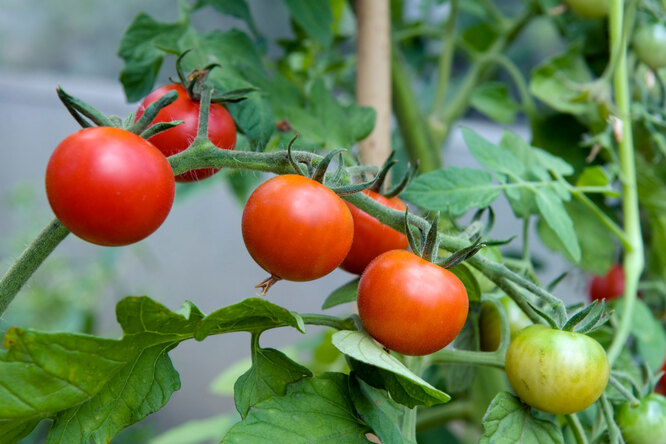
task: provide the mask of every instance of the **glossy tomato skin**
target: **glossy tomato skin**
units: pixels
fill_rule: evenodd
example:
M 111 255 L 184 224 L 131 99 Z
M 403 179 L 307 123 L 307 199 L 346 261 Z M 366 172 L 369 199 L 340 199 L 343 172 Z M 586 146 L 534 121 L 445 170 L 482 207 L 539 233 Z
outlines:
M 108 246 L 119 246 L 134 243 L 148 236 L 160 226 L 167 216 L 172 206 L 175 190 L 175 184 L 173 172 L 168 161 L 152 144 L 134 134 L 122 129 L 105 127 L 93 127 L 77 131 L 66 138 L 57 146 L 48 162 L 45 181 L 47 197 L 56 217 L 73 233 L 83 239 L 96 244 Z
M 540 410 L 555 414 L 568 414 L 582 411 L 594 403 L 603 393 L 609 378 L 609 361 L 603 348 L 597 341 L 581 333 L 562 331 L 540 324 L 523 328 L 510 343 L 506 356 L 505 370 L 511 386 L 518 396 L 527 404 Z
M 568 6 L 577 14 L 582 17 L 592 19 L 598 19 L 607 16 L 609 9 L 609 0 L 565 0 Z
M 325 276 L 339 266 L 351 247 L 353 236 L 353 222 L 350 212 L 342 200 L 330 189 L 311 179 L 297 175 L 282 175 L 270 179 L 263 183 L 252 193 L 247 202 L 242 217 L 242 234 L 248 252 L 261 267 L 276 277 L 292 281 L 309 281 Z
M 638 26 L 633 35 L 632 44 L 638 58 L 652 69 L 658 69 L 666 66 L 666 25 L 659 23 L 652 23 L 650 24 L 643 24 Z
M 666 439 L 666 398 L 659 394 L 653 393 L 640 400 L 640 405 L 636 407 L 632 407 L 628 404 L 623 405 L 617 409 L 615 416 L 616 421 L 622 433 L 623 438 L 627 444 L 651 444 L 664 442 Z
M 382 223 L 379 220 L 349 203 L 345 202 L 351 213 L 354 223 L 354 238 L 350 251 L 340 266 L 343 270 L 360 275 L 372 259 L 385 252 L 396 249 L 407 249 L 409 245 L 407 236 Z M 371 190 L 366 190 L 362 192 L 384 206 L 401 211 L 405 211 L 406 207 L 399 197 L 387 198 Z
M 382 254 L 376 258 L 367 266 L 360 279 L 357 299 L 359 315 L 366 331 L 376 340 L 387 348 L 406 355 L 425 355 L 438 351 L 454 340 L 464 325 L 468 312 L 468 299 L 466 289 L 460 280 L 450 271 L 429 262 L 406 250 L 394 250 Z
M 492 302 L 488 301 L 483 304 L 479 320 L 479 324 L 481 343 L 481 350 L 486 351 L 494 351 L 498 349 L 501 339 L 501 323 L 499 315 L 495 306 Z M 510 329 L 510 338 L 513 339 L 521 329 L 532 324 L 531 320 L 509 296 L 504 296 L 498 299 L 506 313 Z
M 655 392 L 666 396 L 666 362 L 662 365 L 662 369 L 661 369 L 664 373 L 655 388 Z
M 200 103 L 189 98 L 187 92 L 181 84 L 168 84 L 153 91 L 142 101 L 136 113 L 136 121 L 140 118 L 148 106 L 170 91 L 174 90 L 178 92 L 178 97 L 174 102 L 160 110 L 152 123 L 167 122 L 177 120 L 184 120 L 182 124 L 157 134 L 149 139 L 167 158 L 188 148 L 197 135 L 198 120 L 200 109 Z M 220 149 L 234 149 L 236 142 L 236 128 L 233 119 L 228 111 L 221 105 L 212 103 L 210 107 L 209 118 L 208 135 L 211 142 Z M 191 182 L 200 180 L 211 176 L 220 170 L 212 168 L 192 170 L 175 177 L 177 182 Z
M 615 299 L 620 297 L 624 294 L 625 288 L 625 276 L 624 271 L 621 265 L 615 263 L 611 268 L 606 275 L 593 277 L 590 282 L 589 291 L 589 296 L 591 301 L 604 299 L 609 300 Z

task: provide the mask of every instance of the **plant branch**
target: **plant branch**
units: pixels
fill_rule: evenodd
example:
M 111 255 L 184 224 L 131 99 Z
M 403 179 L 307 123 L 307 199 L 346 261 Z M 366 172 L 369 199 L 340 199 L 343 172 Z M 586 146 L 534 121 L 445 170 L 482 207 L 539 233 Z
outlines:
M 339 330 L 355 330 L 356 328 L 352 318 L 343 319 L 333 316 L 322 314 L 316 314 L 306 313 L 300 315 L 306 325 L 312 325 L 327 326 Z
M 13 300 L 16 294 L 42 263 L 54 250 L 58 245 L 70 232 L 57 219 L 53 219 L 38 235 L 34 241 L 26 248 L 22 254 L 11 267 L 0 281 L 0 315 L 2 315 Z
M 439 426 L 451 420 L 458 419 L 462 419 L 468 421 L 473 421 L 474 406 L 472 402 L 467 400 L 457 400 L 455 401 L 429 408 L 420 409 L 418 414 L 416 428 L 418 432 L 424 431 Z
M 455 34 L 455 27 L 458 10 L 458 0 L 450 0 L 449 15 L 444 30 L 442 51 L 439 58 L 438 69 L 438 76 L 436 90 L 431 113 L 438 109 L 443 108 L 450 80 L 452 62 L 455 50 L 456 37 Z
M 572 414 L 565 415 L 566 420 L 572 431 L 577 444 L 589 444 L 582 425 L 576 413 Z

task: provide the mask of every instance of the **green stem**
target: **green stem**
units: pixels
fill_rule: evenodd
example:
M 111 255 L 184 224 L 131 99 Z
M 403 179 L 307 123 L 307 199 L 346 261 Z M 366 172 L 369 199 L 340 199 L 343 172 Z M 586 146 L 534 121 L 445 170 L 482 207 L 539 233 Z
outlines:
M 634 407 L 638 406 L 641 402 L 628 390 L 611 374 L 609 378 L 609 384 L 615 388 L 619 392 L 623 395 L 628 402 Z
M 630 242 L 624 230 L 618 225 L 583 193 L 576 189 L 570 189 L 571 194 L 580 202 L 584 204 L 602 223 L 607 228 L 618 238 L 625 248 L 625 249 L 630 247 Z
M 461 364 L 487 366 L 504 369 L 505 365 L 504 354 L 496 352 L 487 352 L 466 350 L 450 349 L 445 348 L 431 355 L 431 362 L 436 363 Z
M 409 440 L 416 443 L 417 407 L 411 408 L 403 407 L 402 430 L 404 436 Z M 412 372 L 418 376 L 421 376 L 424 364 L 424 358 L 419 356 L 405 356 L 405 364 Z
M 451 420 L 458 419 L 469 421 L 473 419 L 474 406 L 472 402 L 465 400 L 459 400 L 429 408 L 420 409 L 417 416 L 416 431 L 421 432 L 439 426 Z
M 617 425 L 614 420 L 614 416 L 613 409 L 611 404 L 608 400 L 605 393 L 601 395 L 600 401 L 602 412 L 604 417 L 607 424 L 607 429 L 609 436 L 609 440 L 610 444 L 619 444 L 620 442 L 624 442 L 622 439 L 621 433 Z
M 419 168 L 423 173 L 441 168 L 440 144 L 434 144 L 432 133 L 427 123 L 426 117 L 421 109 L 411 84 L 406 63 L 397 44 L 394 41 L 391 52 L 392 54 L 391 67 L 392 87 L 393 109 L 401 136 L 412 163 L 419 162 Z
M 623 129 L 622 137 L 619 141 L 619 155 L 621 171 L 621 180 L 623 187 L 623 198 L 622 205 L 625 231 L 629 244 L 625 249 L 624 268 L 626 278 L 625 285 L 625 294 L 621 301 L 624 305 L 619 326 L 608 351 L 609 361 L 613 364 L 624 347 L 630 332 L 634 307 L 637 296 L 638 281 L 644 266 L 644 255 L 642 242 L 633 140 L 631 121 L 631 104 L 627 63 L 627 49 L 625 43 L 618 57 L 614 80 L 615 99 Z M 610 0 L 609 18 L 611 47 L 615 47 L 623 37 L 623 24 L 624 4 L 622 0 Z
M 538 115 L 535 103 L 529 91 L 525 78 L 516 65 L 508 58 L 502 54 L 488 54 L 488 59 L 495 62 L 504 68 L 511 77 L 520 95 L 524 110 L 525 113 L 530 121 L 535 121 Z
M 431 112 L 432 113 L 436 110 L 443 108 L 450 80 L 452 62 L 455 49 L 455 27 L 458 10 L 458 0 L 450 0 L 449 16 L 444 29 L 443 48 L 439 58 L 438 71 L 438 77 L 435 95 Z
M 300 315 L 306 325 L 314 325 L 325 326 L 333 328 L 339 330 L 355 330 L 356 328 L 353 319 L 349 318 L 343 319 L 333 316 L 321 314 L 316 314 L 306 313 Z
M 572 414 L 565 415 L 566 420 L 572 431 L 577 444 L 588 444 L 588 441 L 581 423 L 576 413 Z
M 0 315 L 3 314 L 18 292 L 21 288 L 36 270 L 58 245 L 70 232 L 57 219 L 53 219 L 39 234 L 35 240 L 26 248 L 22 254 L 6 273 L 0 282 Z
M 523 233 L 522 231 L 523 239 L 522 258 L 523 262 L 529 262 L 530 258 L 529 239 L 530 217 L 529 215 L 524 217 L 523 222 Z

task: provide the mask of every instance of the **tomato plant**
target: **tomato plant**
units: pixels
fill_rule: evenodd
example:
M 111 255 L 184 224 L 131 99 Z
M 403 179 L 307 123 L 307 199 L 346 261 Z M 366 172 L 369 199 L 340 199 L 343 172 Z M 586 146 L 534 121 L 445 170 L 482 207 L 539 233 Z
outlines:
M 302 176 L 290 174 L 271 178 L 259 186 L 250 196 L 245 206 L 242 218 L 242 234 L 247 250 L 255 261 L 265 270 L 277 278 L 293 281 L 307 281 L 323 277 L 340 265 L 351 247 L 353 236 L 353 221 L 349 210 L 341 199 L 332 191 L 320 183 Z
M 629 404 L 624 404 L 618 408 L 615 415 L 618 424 L 622 432 L 622 436 L 627 444 L 650 444 L 663 441 L 666 436 L 666 397 L 659 394 L 654 393 L 646 396 L 640 400 L 640 404 L 634 408 Z
M 584 334 L 553 329 L 544 325 L 539 324 L 523 328 L 510 343 L 506 357 L 506 372 L 511 386 L 519 397 L 528 405 L 550 413 L 567 414 L 582 411 L 594 403 L 603 392 L 608 382 L 610 369 L 606 353 L 599 343 Z
M 595 19 L 603 18 L 608 14 L 609 4 L 609 0 L 566 0 L 566 4 L 576 13 L 582 17 L 586 18 Z
M 604 299 L 609 300 L 615 299 L 620 297 L 624 294 L 625 288 L 625 276 L 624 271 L 621 265 L 615 264 L 611 268 L 604 276 L 595 276 L 590 280 L 589 291 L 589 300 L 600 300 Z
M 175 190 L 173 172 L 167 160 L 153 145 L 136 135 L 121 129 L 105 127 L 94 127 L 80 130 L 67 137 L 56 147 L 47 165 L 45 183 L 49 202 L 57 218 L 72 232 L 82 239 L 99 245 L 118 246 L 134 243 L 146 237 L 156 230 L 166 218 L 172 206 Z
M 481 341 L 481 350 L 488 351 L 493 351 L 498 349 L 501 338 L 501 328 L 499 315 L 496 306 L 491 302 L 485 302 L 482 306 L 479 322 L 480 335 Z M 521 329 L 532 324 L 531 320 L 525 314 L 511 298 L 507 296 L 503 296 L 499 300 L 506 313 L 510 329 L 510 337 L 512 340 Z
M 634 33 L 632 44 L 638 58 L 652 69 L 658 69 L 666 66 L 666 26 L 662 23 L 647 23 L 639 26 Z
M 441 349 L 451 342 L 458 334 L 466 321 L 468 310 L 468 299 L 465 287 L 453 273 L 429 262 L 408 251 L 402 250 L 394 250 L 382 254 L 373 260 L 366 268 L 360 280 L 358 292 L 358 310 L 363 325 L 370 335 L 387 348 L 408 355 L 426 355 Z
M 372 259 L 385 252 L 396 249 L 407 249 L 409 245 L 406 236 L 390 227 L 381 223 L 375 218 L 351 204 L 346 202 L 354 221 L 354 235 L 352 245 L 349 252 L 340 266 L 343 270 L 360 275 Z M 390 208 L 402 211 L 406 208 L 403 202 L 397 197 L 387 198 L 372 190 L 365 190 L 364 193 L 377 201 Z
M 201 103 L 189 97 L 186 89 L 180 84 L 168 84 L 153 91 L 142 101 L 136 113 L 136 121 L 142 116 L 146 108 L 170 91 L 175 90 L 178 94 L 178 98 L 172 103 L 161 109 L 154 119 L 153 123 L 182 120 L 184 123 L 159 133 L 148 139 L 153 144 L 167 157 L 187 149 L 196 136 Z M 236 142 L 236 128 L 233 118 L 223 105 L 213 103 L 210 107 L 209 115 L 208 134 L 209 140 L 220 149 L 234 149 Z M 204 179 L 214 174 L 219 170 L 212 168 L 192 170 L 176 176 L 176 182 L 191 182 Z

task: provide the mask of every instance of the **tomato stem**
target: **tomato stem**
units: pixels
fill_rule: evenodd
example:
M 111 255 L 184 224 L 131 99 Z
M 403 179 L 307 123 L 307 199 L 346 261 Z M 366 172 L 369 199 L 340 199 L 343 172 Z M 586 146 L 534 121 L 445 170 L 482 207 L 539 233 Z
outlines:
M 62 225 L 55 217 L 38 235 L 34 241 L 27 247 L 18 259 L 11 267 L 0 281 L 0 315 L 3 314 L 18 292 L 25 283 L 32 275 L 47 257 L 52 253 L 62 240 L 69 234 L 69 230 Z
M 402 431 L 407 440 L 412 442 L 416 442 L 417 407 L 411 408 L 403 407 L 403 412 Z M 425 358 L 420 356 L 405 356 L 405 366 L 411 370 L 415 374 L 420 377 L 422 373 L 425 361 Z
M 450 364 L 454 363 L 459 364 L 486 366 L 504 369 L 505 365 L 504 351 L 500 348 L 499 350 L 492 352 L 488 352 L 445 348 L 430 355 L 431 363 L 446 363 Z
M 260 296 L 264 297 L 267 293 L 270 288 L 281 279 L 281 278 L 272 274 L 269 277 L 260 282 L 261 283 L 256 284 L 254 288 L 259 289 L 261 290 L 260 295 Z
M 566 420 L 573 433 L 575 439 L 577 444 L 588 444 L 588 440 L 586 436 L 582 425 L 576 413 L 572 414 L 565 415 Z

